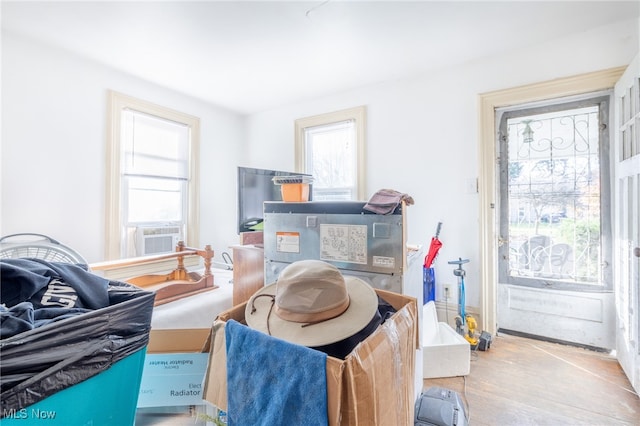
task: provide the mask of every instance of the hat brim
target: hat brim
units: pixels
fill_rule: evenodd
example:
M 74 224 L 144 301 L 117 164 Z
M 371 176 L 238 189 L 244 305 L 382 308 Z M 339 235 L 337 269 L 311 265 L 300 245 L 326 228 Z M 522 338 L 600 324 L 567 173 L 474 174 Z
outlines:
M 337 317 L 305 327 L 300 323 L 283 320 L 271 308 L 273 303 L 270 297 L 256 297 L 262 295 L 276 295 L 276 283 L 271 284 L 262 288 L 251 297 L 246 305 L 245 318 L 248 326 L 252 328 L 293 343 L 309 347 L 323 346 L 343 340 L 357 333 L 370 323 L 378 308 L 378 299 L 374 289 L 364 281 L 356 277 L 345 275 L 344 279 L 350 301 L 348 309 Z

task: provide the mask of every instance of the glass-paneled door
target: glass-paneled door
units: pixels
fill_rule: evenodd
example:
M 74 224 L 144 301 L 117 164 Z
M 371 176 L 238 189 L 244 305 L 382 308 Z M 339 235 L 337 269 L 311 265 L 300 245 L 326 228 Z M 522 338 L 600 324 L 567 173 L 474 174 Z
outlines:
M 615 344 L 613 337 L 614 311 L 611 270 L 611 242 L 609 154 L 609 93 L 600 93 L 592 95 L 497 110 L 499 127 L 500 213 L 499 283 L 498 288 L 498 326 L 500 330 L 509 331 L 600 348 L 613 348 Z

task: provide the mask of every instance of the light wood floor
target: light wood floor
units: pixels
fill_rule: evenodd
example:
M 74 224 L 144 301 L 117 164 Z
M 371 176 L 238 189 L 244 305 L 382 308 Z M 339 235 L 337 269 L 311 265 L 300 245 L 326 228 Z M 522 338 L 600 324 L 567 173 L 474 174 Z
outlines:
M 457 391 L 469 407 L 470 426 L 546 425 L 550 426 L 599 425 L 613 426 L 620 425 L 640 426 L 640 398 L 633 391 L 621 368 L 612 355 L 559 344 L 501 334 L 494 337 L 490 350 L 484 352 L 478 351 L 472 353 L 469 376 L 424 380 L 424 390 L 434 385 Z M 181 426 L 206 424 L 183 406 L 183 412 L 156 413 L 139 410 L 135 426 Z
M 546 342 L 503 334 L 495 335 L 489 351 L 472 352 L 470 374 L 465 377 L 424 379 L 424 390 L 434 386 L 443 387 L 458 392 L 468 405 L 470 425 L 475 426 L 491 425 L 608 425 L 640 425 L 640 398 L 633 391 L 616 358 L 608 354 L 560 344 Z

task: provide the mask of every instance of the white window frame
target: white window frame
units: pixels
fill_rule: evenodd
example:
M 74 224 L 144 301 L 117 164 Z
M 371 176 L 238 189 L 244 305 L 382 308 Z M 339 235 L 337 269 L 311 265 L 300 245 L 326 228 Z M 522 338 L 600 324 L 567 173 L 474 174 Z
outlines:
M 357 200 L 367 200 L 366 181 L 366 159 L 365 152 L 366 130 L 366 106 L 360 106 L 343 110 L 302 118 L 295 120 L 295 170 L 302 173 L 313 173 L 306 169 L 307 159 L 305 135 L 305 129 L 312 127 L 327 125 L 353 120 L 355 121 L 356 137 L 356 168 L 355 172 L 356 180 L 356 194 Z
M 188 209 L 186 217 L 188 226 L 184 240 L 186 245 L 199 248 L 199 160 L 200 122 L 199 118 L 155 104 L 113 91 L 109 91 L 108 98 L 109 105 L 108 110 L 107 142 L 106 199 L 106 230 L 105 253 L 106 260 L 117 260 L 123 257 L 121 250 L 121 238 L 123 225 L 121 212 L 123 207 L 121 203 L 123 186 L 121 176 L 121 113 L 123 109 L 129 109 L 186 125 L 190 128 L 191 138 L 189 161 Z

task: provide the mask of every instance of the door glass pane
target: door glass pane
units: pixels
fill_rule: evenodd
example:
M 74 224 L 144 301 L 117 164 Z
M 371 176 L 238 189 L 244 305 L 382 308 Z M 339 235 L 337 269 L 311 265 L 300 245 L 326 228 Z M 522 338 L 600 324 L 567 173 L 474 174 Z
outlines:
M 509 264 L 509 277 L 527 277 L 595 285 L 601 285 L 601 256 L 599 117 L 598 105 L 513 118 L 507 120 L 508 144 L 508 168 L 507 172 Z

